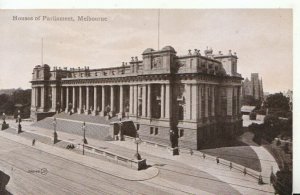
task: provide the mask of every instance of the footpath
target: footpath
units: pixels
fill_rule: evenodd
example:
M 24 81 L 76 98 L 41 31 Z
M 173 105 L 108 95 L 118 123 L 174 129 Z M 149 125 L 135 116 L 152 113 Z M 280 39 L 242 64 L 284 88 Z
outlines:
M 165 148 L 150 146 L 146 144 L 139 144 L 139 150 L 140 154 L 147 159 L 147 164 L 152 164 L 152 167 L 142 171 L 136 171 L 107 162 L 101 160 L 101 163 L 106 163 L 109 166 L 100 166 L 96 168 L 130 180 L 144 180 L 155 177 L 158 173 L 158 171 L 155 167 L 159 161 L 156 159 L 164 159 L 173 160 L 208 173 L 219 179 L 225 183 L 227 183 L 242 194 L 274 194 L 274 190 L 273 186 L 269 184 L 269 175 L 266 174 L 263 178 L 265 185 L 259 185 L 257 178 L 254 178 L 239 171 L 217 163 L 211 159 L 206 158 L 202 158 L 202 153 L 195 151 L 193 155 L 192 155 L 186 151 L 181 151 L 179 156 L 171 156 Z M 101 141 L 88 138 L 88 144 L 94 147 L 100 148 L 130 157 L 134 156 L 136 149 L 136 145 L 131 138 L 124 141 Z M 67 151 L 68 155 L 75 156 L 70 160 L 74 160 L 92 167 L 100 163 L 94 163 L 96 159 L 91 157 L 78 155 L 64 149 L 59 148 L 40 143 L 38 143 L 35 147 L 45 148 L 57 156 L 58 149 L 61 155 L 64 156 Z M 24 125 L 23 130 L 31 133 L 49 137 L 52 138 L 53 131 L 46 129 Z M 67 141 L 77 144 L 82 143 L 82 136 L 62 132 L 58 132 L 58 139 Z M 21 137 L 9 133 L 1 132 L 1 137 L 4 134 L 12 139 L 17 139 L 14 137 Z M 28 144 L 32 143 L 27 140 L 23 140 Z M 265 167 L 262 163 L 262 168 L 264 171 Z M 23 139 L 19 138 L 18 142 Z M 265 175 L 263 171 L 261 175 Z M 261 155 L 265 155 L 262 152 Z
M 102 160 L 88 156 L 84 155 L 84 156 L 62 148 L 56 147 L 36 141 L 35 145 L 33 147 L 31 140 L 26 139 L 20 135 L 10 133 L 5 130 L 0 132 L 0 136 L 7 139 L 20 143 L 26 146 L 34 148 L 53 155 L 58 156 L 65 159 L 70 160 L 77 163 L 97 170 L 119 178 L 131 181 L 142 181 L 150 179 L 155 177 L 159 174 L 159 170 L 155 167 L 150 167 L 144 170 L 138 171 L 125 167 Z

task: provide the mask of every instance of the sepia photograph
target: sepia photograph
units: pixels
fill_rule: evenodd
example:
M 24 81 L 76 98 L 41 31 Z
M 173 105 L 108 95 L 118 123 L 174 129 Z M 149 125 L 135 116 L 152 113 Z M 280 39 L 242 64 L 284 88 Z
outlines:
M 239 195 L 292 194 L 293 188 L 293 9 L 282 8 L 270 9 L 124 9 L 0 9 L 0 152 L 0 195 L 45 195 L 158 194 Z

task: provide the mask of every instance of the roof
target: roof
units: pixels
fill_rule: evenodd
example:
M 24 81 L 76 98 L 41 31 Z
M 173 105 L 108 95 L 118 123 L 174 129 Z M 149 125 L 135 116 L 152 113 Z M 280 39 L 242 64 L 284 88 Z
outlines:
M 142 54 L 150 53 L 155 50 L 151 48 L 146 48 L 148 49 L 144 50 L 144 52 Z
M 249 106 L 245 105 L 241 107 L 241 112 L 249 112 L 249 113 L 253 111 L 255 108 L 255 106 Z
M 166 46 L 162 48 L 162 51 L 169 51 L 176 52 L 174 48 L 171 46 Z

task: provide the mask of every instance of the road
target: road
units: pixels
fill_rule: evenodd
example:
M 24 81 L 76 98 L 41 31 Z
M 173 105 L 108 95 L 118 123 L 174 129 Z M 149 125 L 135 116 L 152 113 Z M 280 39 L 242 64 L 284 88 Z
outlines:
M 185 165 L 169 160 L 158 160 L 155 166 L 159 167 L 160 171 L 157 177 L 143 181 L 130 181 L 107 173 L 101 172 L 85 165 L 71 161 L 68 157 L 64 158 L 53 155 L 35 148 L 18 143 L 4 138 L 0 136 L 0 169 L 10 176 L 11 179 L 7 187 L 8 191 L 14 194 L 26 195 L 31 194 L 54 194 L 58 195 L 63 194 L 152 194 L 221 194 L 241 194 L 225 183 L 206 173 Z M 40 170 L 48 170 L 42 172 Z

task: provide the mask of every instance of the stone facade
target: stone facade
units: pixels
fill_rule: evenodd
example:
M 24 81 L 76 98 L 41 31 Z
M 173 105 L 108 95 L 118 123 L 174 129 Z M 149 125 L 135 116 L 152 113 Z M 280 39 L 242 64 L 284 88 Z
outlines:
M 249 96 L 253 96 L 254 99 L 262 101 L 264 100 L 264 96 L 263 87 L 262 79 L 259 79 L 259 74 L 257 73 L 251 73 L 251 79 L 250 81 L 247 77 L 242 84 L 242 96 L 244 97 Z
M 89 69 L 89 67 L 68 69 L 55 67 L 51 71 L 48 65 L 38 65 L 33 69 L 32 88 L 32 117 L 36 119 L 38 114 L 52 114 L 63 111 L 102 117 L 108 115 L 131 119 L 136 125 L 140 137 L 158 142 L 170 143 L 170 129 L 176 135 L 177 144 L 181 147 L 189 147 L 198 150 L 204 142 L 219 136 L 234 136 L 241 130 L 242 122 L 240 111 L 241 104 L 240 100 L 242 76 L 237 73 L 237 56 L 230 51 L 226 56 L 221 53 L 215 55 L 212 50 L 206 50 L 202 56 L 199 50 L 189 51 L 187 55 L 177 56 L 175 50 L 171 46 L 167 46 L 158 51 L 148 48 L 142 54 L 142 61 L 133 56 L 129 63 L 123 63 L 120 67 L 96 69 Z

